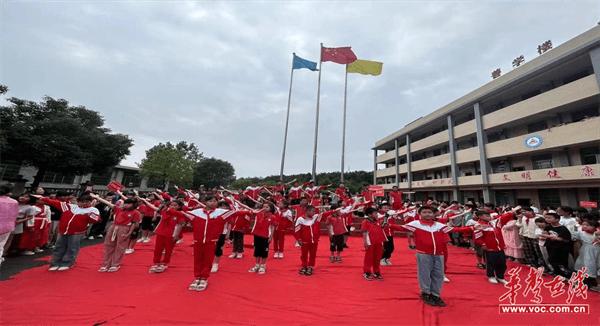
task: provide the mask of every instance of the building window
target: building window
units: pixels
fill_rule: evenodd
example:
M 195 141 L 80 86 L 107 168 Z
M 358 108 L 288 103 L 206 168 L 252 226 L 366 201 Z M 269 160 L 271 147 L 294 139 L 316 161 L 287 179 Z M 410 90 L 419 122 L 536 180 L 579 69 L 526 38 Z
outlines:
M 112 169 L 107 169 L 106 171 L 99 173 L 93 173 L 90 180 L 94 185 L 107 185 L 111 180 L 112 173 Z
M 547 124 L 545 120 L 544 121 L 540 121 L 535 123 L 532 123 L 527 125 L 528 133 L 532 133 L 543 130 L 547 129 Z
M 588 193 L 589 201 L 600 202 L 600 189 L 598 188 L 588 188 Z
M 512 171 L 515 172 L 521 171 L 525 171 L 525 167 L 512 167 Z
M 563 84 L 567 84 L 585 77 L 591 74 L 592 73 L 587 70 L 586 70 L 579 72 L 563 79 Z
M 552 154 L 542 154 L 544 155 L 540 155 L 534 156 L 532 158 L 533 168 L 534 170 L 538 169 L 542 169 L 553 168 L 553 165 Z
M 596 164 L 600 163 L 600 147 L 596 146 L 597 147 L 593 147 L 583 148 L 580 150 L 581 160 L 582 165 L 595 164 Z
M 501 160 L 501 161 L 492 162 L 491 167 L 492 165 L 492 171 L 493 173 L 508 172 L 508 165 L 506 161 L 505 160 Z
M 70 174 L 65 174 L 56 172 L 48 171 L 47 170 L 42 178 L 41 182 L 45 183 L 64 184 L 74 184 L 75 176 L 76 175 Z
M 126 187 L 139 187 L 141 183 L 141 176 L 138 172 L 124 171 L 123 179 L 122 180 L 122 184 Z
M 544 209 L 548 207 L 555 209 L 560 206 L 561 206 L 560 194 L 558 189 L 539 189 L 538 192 L 541 208 Z

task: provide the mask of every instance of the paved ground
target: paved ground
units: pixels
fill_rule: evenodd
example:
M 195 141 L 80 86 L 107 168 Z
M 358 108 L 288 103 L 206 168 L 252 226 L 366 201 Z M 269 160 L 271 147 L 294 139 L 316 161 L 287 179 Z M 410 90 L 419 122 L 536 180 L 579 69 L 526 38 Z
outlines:
M 5 281 L 17 274 L 25 270 L 47 264 L 47 260 L 46 257 L 50 256 L 52 251 L 51 249 L 46 249 L 43 253 L 39 253 L 33 256 L 9 255 L 4 261 L 0 267 L 0 281 Z M 81 245 L 83 247 L 96 244 L 102 242 L 102 239 L 95 239 L 93 240 L 83 239 Z

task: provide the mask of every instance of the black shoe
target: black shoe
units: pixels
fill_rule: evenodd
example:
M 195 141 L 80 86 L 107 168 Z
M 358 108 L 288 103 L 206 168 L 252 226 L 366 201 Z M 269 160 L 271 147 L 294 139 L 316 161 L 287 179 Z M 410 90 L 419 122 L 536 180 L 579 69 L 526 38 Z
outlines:
M 308 268 L 304 268 L 304 267 L 300 269 L 299 272 L 300 275 L 306 275 L 307 269 Z
M 477 268 L 482 269 L 486 269 L 486 266 L 484 264 L 480 263 L 478 263 L 477 266 Z
M 439 297 L 434 295 L 430 295 L 430 299 L 432 302 L 434 306 L 443 307 L 447 306 L 446 305 L 446 303 Z
M 383 276 L 379 273 L 374 273 L 373 278 L 377 280 L 383 280 Z
M 422 292 L 420 296 L 420 297 L 424 303 L 428 305 L 433 306 L 434 304 L 432 300 L 431 295 L 426 293 Z
M 305 275 L 309 276 L 313 275 L 313 269 L 312 267 L 308 267 L 306 271 Z
M 409 245 L 409 249 L 413 250 L 416 249 L 416 246 L 412 245 Z
M 350 247 L 346 244 L 345 243 L 343 247 L 345 248 L 349 248 Z
M 371 273 L 363 273 L 363 276 L 365 280 L 369 281 L 373 280 L 373 277 Z

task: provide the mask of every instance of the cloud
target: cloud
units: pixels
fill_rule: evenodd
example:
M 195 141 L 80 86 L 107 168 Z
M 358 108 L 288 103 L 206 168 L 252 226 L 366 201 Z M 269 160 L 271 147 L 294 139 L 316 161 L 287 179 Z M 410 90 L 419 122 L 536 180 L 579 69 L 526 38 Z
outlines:
M 112 130 L 130 135 L 136 141 L 132 153 L 123 163 L 132 165 L 143 158 L 145 150 L 159 142 L 184 140 L 196 143 L 205 154 L 231 161 L 238 177 L 277 174 L 279 169 L 292 51 L 309 60 L 319 60 L 319 42 L 329 46 L 351 45 L 359 57 L 384 62 L 383 74 L 378 77 L 352 75 L 348 76 L 348 125 L 346 162 L 349 169 L 372 169 L 372 147 L 375 141 L 490 80 L 490 72 L 498 66 L 508 72 L 512 58 L 524 53 L 527 60 L 535 55 L 535 46 L 549 38 L 557 45 L 594 26 L 599 5 L 596 1 L 579 1 L 565 7 L 563 2 L 436 2 L 216 2 L 178 1 L 173 3 L 155 2 L 13 2 L 3 2 L 0 18 L 3 45 L 0 58 L 2 81 L 11 88 L 10 96 L 39 100 L 44 95 L 59 97 L 101 112 Z M 311 170 L 317 73 L 299 69 L 295 72 L 286 167 L 286 173 L 306 172 Z M 341 122 L 344 86 L 344 67 L 331 63 L 323 63 L 318 171 L 339 171 L 341 144 Z

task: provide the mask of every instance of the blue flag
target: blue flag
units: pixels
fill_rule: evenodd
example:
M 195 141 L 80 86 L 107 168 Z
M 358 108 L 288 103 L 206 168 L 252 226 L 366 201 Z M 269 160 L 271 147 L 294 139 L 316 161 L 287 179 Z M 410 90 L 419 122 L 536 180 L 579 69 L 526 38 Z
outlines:
M 293 65 L 292 69 L 300 69 L 305 68 L 314 71 L 318 71 L 317 67 L 317 63 L 302 58 L 293 53 Z

